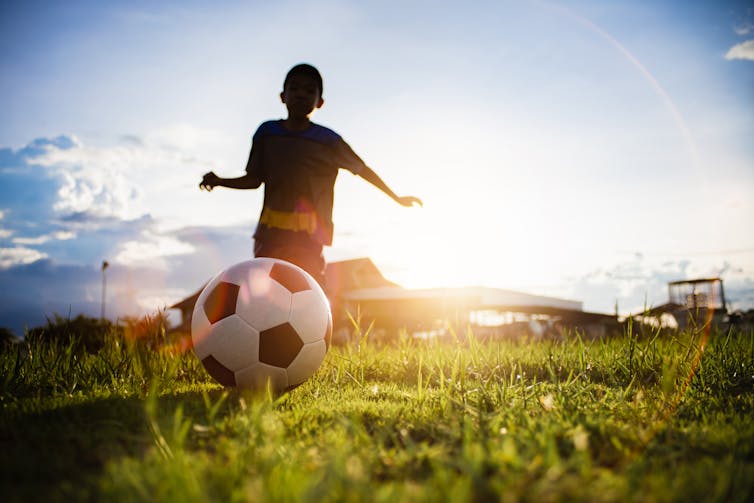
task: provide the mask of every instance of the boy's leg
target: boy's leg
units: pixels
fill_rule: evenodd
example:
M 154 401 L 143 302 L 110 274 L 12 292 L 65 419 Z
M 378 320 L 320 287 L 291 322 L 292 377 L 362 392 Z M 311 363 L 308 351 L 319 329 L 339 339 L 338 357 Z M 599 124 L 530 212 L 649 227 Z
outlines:
M 310 274 L 321 286 L 325 291 L 325 262 L 322 251 L 322 246 L 314 243 L 310 246 L 275 243 L 267 243 L 263 240 L 256 239 L 254 243 L 254 257 L 264 257 L 275 258 L 287 261 L 300 267 Z

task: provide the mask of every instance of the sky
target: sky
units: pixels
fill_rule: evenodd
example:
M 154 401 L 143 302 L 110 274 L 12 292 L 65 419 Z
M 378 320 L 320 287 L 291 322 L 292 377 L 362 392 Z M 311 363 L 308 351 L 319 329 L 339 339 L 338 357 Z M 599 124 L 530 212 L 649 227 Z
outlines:
M 262 191 L 198 190 L 201 175 L 210 170 L 227 177 L 242 175 L 254 131 L 261 122 L 286 116 L 278 96 L 286 70 L 300 62 L 313 63 L 323 73 L 325 106 L 311 118 L 337 131 L 398 194 L 422 197 L 424 208 L 402 208 L 364 181 L 344 171 L 335 185 L 335 243 L 324 252 L 328 261 L 369 256 L 389 279 L 407 287 L 488 286 L 583 301 L 585 310 L 625 314 L 667 301 L 667 281 L 721 275 L 730 309 L 754 309 L 754 7 L 747 1 L 394 1 L 162 2 L 73 0 L 66 2 L 2 2 L 0 16 L 0 324 L 19 334 L 55 315 L 101 315 L 104 261 L 108 261 L 105 308 L 108 319 L 152 313 L 191 294 L 219 270 L 252 256 L 252 234 L 261 208 Z

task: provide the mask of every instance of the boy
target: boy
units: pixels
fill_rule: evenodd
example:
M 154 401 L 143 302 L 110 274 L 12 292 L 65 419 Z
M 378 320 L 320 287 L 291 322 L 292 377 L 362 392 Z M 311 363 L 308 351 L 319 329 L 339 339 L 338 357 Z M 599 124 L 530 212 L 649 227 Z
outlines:
M 265 183 L 264 204 L 254 236 L 254 257 L 274 257 L 294 263 L 309 273 L 324 287 L 325 262 L 322 254 L 323 246 L 331 246 L 333 235 L 332 215 L 334 186 L 339 168 L 345 168 L 369 182 L 403 206 L 423 205 L 419 199 L 411 196 L 399 197 L 360 159 L 337 133 L 310 121 L 310 115 L 324 104 L 322 79 L 317 69 L 309 64 L 300 64 L 293 67 L 286 76 L 280 96 L 289 113 L 285 120 L 268 121 L 261 124 L 254 135 L 245 175 L 237 178 L 222 178 L 211 172 L 205 174 L 199 188 L 210 191 L 217 186 L 239 189 L 255 189 Z

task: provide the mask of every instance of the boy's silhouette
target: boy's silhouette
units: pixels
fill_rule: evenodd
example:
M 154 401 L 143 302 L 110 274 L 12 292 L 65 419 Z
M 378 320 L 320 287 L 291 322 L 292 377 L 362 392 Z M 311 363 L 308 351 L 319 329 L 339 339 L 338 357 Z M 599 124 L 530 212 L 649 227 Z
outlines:
M 282 259 L 298 265 L 308 272 L 323 286 L 325 262 L 322 254 L 323 246 L 331 246 L 333 235 L 332 211 L 334 185 L 339 169 L 344 168 L 368 181 L 403 206 L 423 205 L 419 199 L 411 196 L 399 197 L 386 185 L 380 177 L 361 160 L 338 134 L 327 128 L 311 122 L 309 116 L 324 104 L 322 79 L 317 69 L 307 64 L 300 64 L 293 67 L 286 76 L 280 96 L 289 113 L 285 120 L 268 121 L 261 124 L 254 135 L 245 175 L 235 178 L 222 178 L 211 172 L 204 175 L 199 188 L 210 191 L 217 186 L 239 189 L 254 189 L 265 183 L 264 204 L 254 236 L 254 256 L 259 257 L 270 257 Z

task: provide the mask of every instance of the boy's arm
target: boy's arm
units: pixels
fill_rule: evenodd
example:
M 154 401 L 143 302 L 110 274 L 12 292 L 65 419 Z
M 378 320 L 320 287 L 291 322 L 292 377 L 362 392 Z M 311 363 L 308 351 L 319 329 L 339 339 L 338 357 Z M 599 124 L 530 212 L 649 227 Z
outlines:
M 416 204 L 419 206 L 423 206 L 422 201 L 418 198 L 411 196 L 397 196 L 373 170 L 367 166 L 363 166 L 359 174 L 364 179 L 382 191 L 399 204 L 403 206 L 410 207 Z
M 234 178 L 223 178 L 218 176 L 212 171 L 204 175 L 199 185 L 200 189 L 210 191 L 215 187 L 219 186 L 236 189 L 256 189 L 262 184 L 262 180 L 250 173 L 247 173 L 240 177 Z

